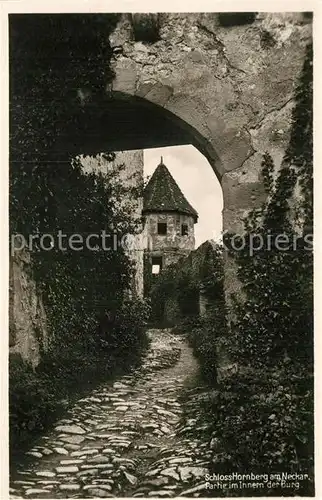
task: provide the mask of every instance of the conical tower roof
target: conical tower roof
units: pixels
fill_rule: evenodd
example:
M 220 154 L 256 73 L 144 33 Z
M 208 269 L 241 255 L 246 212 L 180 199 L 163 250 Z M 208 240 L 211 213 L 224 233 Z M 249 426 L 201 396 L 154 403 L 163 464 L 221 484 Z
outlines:
M 161 162 L 157 167 L 150 179 L 144 191 L 143 213 L 164 212 L 176 212 L 193 216 L 196 223 L 198 219 L 198 213 L 190 204 L 186 199 L 179 187 L 167 168 L 163 163 L 163 160 L 161 156 Z

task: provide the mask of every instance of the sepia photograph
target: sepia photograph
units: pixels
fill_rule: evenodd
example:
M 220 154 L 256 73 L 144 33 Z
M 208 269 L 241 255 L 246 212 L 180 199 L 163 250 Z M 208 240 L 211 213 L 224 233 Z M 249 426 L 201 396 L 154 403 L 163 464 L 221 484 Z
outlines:
M 111 12 L 9 12 L 8 17 L 9 141 L 8 179 L 9 183 L 8 308 L 9 498 L 13 499 L 130 498 L 315 497 L 314 428 L 313 201 L 313 11 L 121 12 Z

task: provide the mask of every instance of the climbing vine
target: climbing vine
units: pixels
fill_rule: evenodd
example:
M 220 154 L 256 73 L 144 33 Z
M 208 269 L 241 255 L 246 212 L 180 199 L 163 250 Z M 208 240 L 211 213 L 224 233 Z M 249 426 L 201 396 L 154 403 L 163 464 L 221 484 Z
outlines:
M 180 318 L 176 318 L 180 321 L 190 320 L 196 322 L 199 315 L 199 306 L 200 292 L 204 293 L 208 300 L 215 302 L 221 317 L 225 315 L 223 304 L 223 280 L 224 276 L 223 271 L 223 250 L 220 245 L 216 245 L 206 242 L 203 247 L 196 256 L 196 265 L 192 271 L 191 261 L 193 252 L 186 258 L 181 258 L 178 262 L 167 267 L 159 276 L 155 278 L 150 290 L 150 296 L 154 320 L 162 322 L 166 315 L 165 309 L 167 302 L 171 301 L 176 306 Z
M 312 235 L 307 235 L 307 224 L 312 223 L 313 206 L 312 135 L 312 50 L 309 46 L 302 74 L 295 95 L 296 104 L 293 111 L 290 141 L 281 168 L 274 179 L 274 164 L 268 153 L 263 156 L 262 173 L 268 193 L 267 202 L 258 210 L 251 213 L 244 222 L 248 232 L 244 237 L 247 243 L 242 251 L 232 252 L 239 266 L 239 276 L 247 295 L 246 302 L 237 305 L 239 319 L 234 329 L 236 333 L 236 350 L 244 361 L 248 358 L 251 365 L 264 363 L 273 365 L 288 358 L 295 362 L 305 363 L 306 368 L 311 366 L 313 361 L 312 309 L 313 299 L 313 272 Z M 292 211 L 294 196 L 298 196 L 302 216 L 301 227 L 294 231 L 296 212 Z M 251 235 L 255 235 L 263 241 L 262 248 L 251 252 Z M 282 250 L 277 241 L 279 234 L 288 245 L 287 250 Z M 295 193 L 295 186 L 300 185 L 300 193 Z
M 245 231 L 243 235 L 227 234 L 224 239 L 229 255 L 235 260 L 243 294 L 232 297 L 234 311 L 225 347 L 234 370 L 215 382 L 218 389 L 204 417 L 212 422 L 213 452 L 211 470 L 217 474 L 233 471 L 267 473 L 282 471 L 309 473 L 309 480 L 295 484 L 287 491 L 288 495 L 312 495 L 314 491 L 313 446 L 313 276 L 312 232 L 313 204 L 312 111 L 312 45 L 307 48 L 303 70 L 296 89 L 289 144 L 279 171 L 268 152 L 262 156 L 262 176 L 268 200 L 245 218 Z M 193 338 L 209 343 L 209 325 L 193 331 Z M 260 493 L 270 496 L 286 495 L 285 489 L 266 486 Z M 254 495 L 246 488 L 230 495 Z M 218 348 L 217 335 L 213 335 L 212 353 Z M 216 355 L 203 361 L 216 363 Z M 203 366 L 204 370 L 212 374 L 210 367 Z

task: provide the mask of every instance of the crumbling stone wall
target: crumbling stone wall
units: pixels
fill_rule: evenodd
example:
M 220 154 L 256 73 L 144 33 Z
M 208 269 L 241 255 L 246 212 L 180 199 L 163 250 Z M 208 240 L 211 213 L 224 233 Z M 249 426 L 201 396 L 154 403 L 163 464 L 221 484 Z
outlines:
M 178 299 L 181 291 L 180 287 L 185 287 L 188 282 L 191 287 L 196 289 L 195 303 L 187 304 L 192 314 L 206 315 L 210 302 L 202 284 L 204 278 L 204 274 L 206 267 L 210 275 L 214 267 L 214 258 L 215 244 L 212 240 L 208 240 L 201 245 L 195 250 L 191 251 L 188 256 L 182 258 L 169 269 L 165 269 L 160 276 L 161 281 L 164 275 L 168 281 L 172 283 L 171 292 L 167 292 L 164 302 L 164 314 L 162 319 L 164 323 L 174 325 L 184 318 L 184 314 L 180 307 Z M 152 300 L 162 300 L 163 291 L 158 284 L 158 278 L 156 278 L 153 285 L 152 295 Z M 161 287 L 164 287 L 162 282 Z
M 276 165 L 280 165 L 288 142 L 293 99 L 294 86 L 302 67 L 306 46 L 312 35 L 311 18 L 304 13 L 258 13 L 246 24 L 223 23 L 217 13 L 196 13 L 188 14 L 165 13 L 161 14 L 124 14 L 110 38 L 111 44 L 114 48 L 114 68 L 116 75 L 111 88 L 115 94 L 120 93 L 146 100 L 171 113 L 175 122 L 191 132 L 191 141 L 207 157 L 222 185 L 224 202 L 223 219 L 223 229 L 238 232 L 243 230 L 242 220 L 249 209 L 259 206 L 266 197 L 260 173 L 261 156 L 265 151 L 269 151 Z M 239 290 L 234 267 L 231 263 L 226 266 L 226 288 L 228 295 Z
M 41 296 L 33 276 L 30 252 L 25 249 L 20 250 L 15 250 L 13 255 L 10 256 L 9 279 L 9 356 L 15 355 L 20 355 L 25 361 L 29 361 L 33 367 L 36 367 L 40 361 L 41 351 L 47 349 L 48 345 L 48 338 L 47 321 L 43 303 Z

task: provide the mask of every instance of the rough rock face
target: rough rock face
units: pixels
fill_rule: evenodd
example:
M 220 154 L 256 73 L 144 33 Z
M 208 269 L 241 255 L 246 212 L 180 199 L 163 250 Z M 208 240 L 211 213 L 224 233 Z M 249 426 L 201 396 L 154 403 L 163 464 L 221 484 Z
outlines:
M 110 38 L 115 53 L 114 68 L 116 76 L 111 91 L 141 98 L 155 104 L 157 109 L 163 108 L 171 113 L 174 121 L 190 131 L 192 143 L 207 157 L 222 185 L 224 201 L 223 228 L 238 232 L 242 231 L 241 219 L 250 208 L 257 206 L 266 198 L 260 173 L 261 156 L 266 150 L 271 153 L 276 164 L 280 165 L 289 137 L 290 119 L 293 103 L 294 86 L 302 67 L 307 43 L 311 40 L 311 20 L 303 13 L 258 13 L 251 24 L 222 26 L 217 13 L 200 13 L 184 14 L 166 13 L 141 15 L 139 19 L 125 13 Z M 226 287 L 232 292 L 238 289 L 233 266 L 226 266 Z M 139 22 L 147 31 L 145 37 L 138 28 Z M 154 23 L 148 17 L 158 16 Z M 146 41 L 150 32 L 151 42 Z
M 9 299 L 9 355 L 19 354 L 25 360 L 30 362 L 34 368 L 40 362 L 40 346 L 46 351 L 48 337 L 46 316 L 41 296 L 32 275 L 32 271 L 30 253 L 24 249 L 20 251 L 16 250 L 13 256 L 10 257 L 10 276 Z
M 203 148 L 212 161 L 214 169 L 219 177 L 242 166 L 243 162 L 271 146 L 277 152 L 283 150 L 295 80 L 302 66 L 305 47 L 311 36 L 311 27 L 301 14 L 259 14 L 252 25 L 223 27 L 218 24 L 217 14 L 171 14 L 161 14 L 160 29 L 160 40 L 154 43 L 134 42 L 131 38 L 131 17 L 124 15 L 110 40 L 114 47 L 122 46 L 122 51 L 116 51 L 114 67 L 116 75 L 112 90 L 138 96 L 165 108 L 186 122 L 209 143 Z M 242 183 L 255 182 L 256 180 L 245 178 Z

